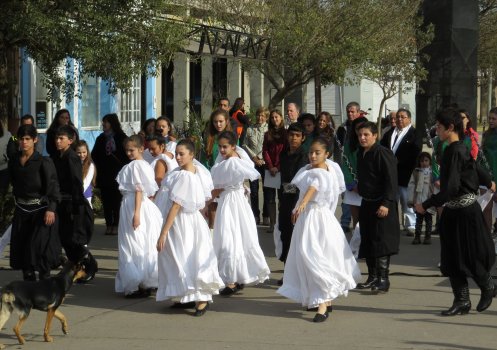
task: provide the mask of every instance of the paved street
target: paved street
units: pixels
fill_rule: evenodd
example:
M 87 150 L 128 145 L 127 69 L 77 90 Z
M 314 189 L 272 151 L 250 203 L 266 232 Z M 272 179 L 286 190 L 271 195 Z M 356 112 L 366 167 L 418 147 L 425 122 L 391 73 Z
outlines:
M 74 285 L 60 310 L 68 317 L 69 334 L 64 336 L 57 320 L 53 322 L 52 332 L 54 344 L 43 343 L 44 314 L 34 310 L 22 329 L 27 341 L 24 347 L 19 346 L 12 330 L 16 318 L 12 316 L 0 335 L 0 343 L 4 343 L 8 349 L 108 349 L 265 349 L 469 349 L 480 350 L 496 348 L 497 302 L 481 315 L 474 310 L 479 298 L 479 290 L 471 283 L 471 296 L 474 307 L 469 315 L 447 318 L 438 315 L 441 310 L 452 304 L 452 294 L 446 278 L 441 277 L 437 269 L 439 245 L 438 236 L 434 237 L 432 246 L 412 246 L 410 237 L 401 236 L 401 253 L 392 259 L 391 291 L 384 295 L 372 295 L 368 292 L 352 291 L 347 298 L 338 299 L 329 320 L 321 324 L 313 324 L 312 319 L 314 313 L 302 311 L 300 306 L 276 294 L 276 282 L 282 275 L 283 265 L 274 256 L 272 237 L 261 227 L 259 237 L 272 272 L 271 280 L 262 285 L 246 288 L 240 293 L 229 298 L 217 296 L 206 315 L 197 319 L 191 315 L 194 310 L 171 310 L 169 302 L 156 303 L 154 298 L 130 300 L 114 292 L 114 278 L 117 266 L 117 237 L 103 235 L 104 225 L 99 218 L 91 249 L 101 265 L 96 279 L 89 285 Z M 22 274 L 9 270 L 7 259 L 0 259 L 0 286 L 19 278 Z M 366 272 L 365 264 L 361 261 L 361 271 Z

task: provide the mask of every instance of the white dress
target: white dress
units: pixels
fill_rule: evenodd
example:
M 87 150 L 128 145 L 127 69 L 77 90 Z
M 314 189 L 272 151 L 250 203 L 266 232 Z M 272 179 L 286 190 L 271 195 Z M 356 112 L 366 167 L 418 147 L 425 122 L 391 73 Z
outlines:
M 353 289 L 361 278 L 361 273 L 341 227 L 334 214 L 339 196 L 345 189 L 342 172 L 332 161 L 326 160 L 328 170 L 322 169 L 312 169 L 309 165 L 299 170 L 292 181 L 300 190 L 298 205 L 310 186 L 314 187 L 317 191 L 299 216 L 295 225 L 283 277 L 283 285 L 276 291 L 281 295 L 299 302 L 305 307 L 315 307 L 322 303 L 333 300 L 339 296 L 348 294 L 348 290 Z
M 173 158 L 169 158 L 166 154 L 160 154 L 152 164 L 154 170 L 155 166 L 158 159 L 164 160 L 167 166 L 167 170 L 164 177 L 161 182 L 161 186 L 155 196 L 154 202 L 161 212 L 163 216 L 164 220 L 165 220 L 168 211 L 166 211 L 167 198 L 168 196 L 167 194 L 168 188 L 166 185 L 166 181 L 169 174 L 178 167 L 177 161 Z
M 215 164 L 211 169 L 214 187 L 218 189 L 223 188 L 218 203 L 214 225 L 213 236 L 214 249 L 217 257 L 220 275 L 225 284 L 238 283 L 243 284 L 254 283 L 260 283 L 269 278 L 270 271 L 259 244 L 256 223 L 246 196 L 243 184 L 245 179 L 256 180 L 260 175 L 246 153 L 241 148 L 237 147 L 237 152 L 242 158 L 232 157 Z
M 182 304 L 194 301 L 207 301 L 212 302 L 212 295 L 219 293 L 219 289 L 223 288 L 224 284 L 218 273 L 216 256 L 214 252 L 209 229 L 206 221 L 199 210 L 205 206 L 205 201 L 210 199 L 210 190 L 212 190 L 212 181 L 208 172 L 204 172 L 196 165 L 196 173 L 191 172 L 177 168 L 167 176 L 165 186 L 169 188 L 167 201 L 166 212 L 168 213 L 174 201 L 181 206 L 168 234 L 164 250 L 159 253 L 159 286 L 156 296 L 156 300 L 178 299 Z M 203 184 L 208 184 L 205 188 Z
M 116 178 L 123 197 L 120 209 L 120 217 L 118 229 L 118 270 L 115 282 L 115 292 L 124 292 L 127 296 L 140 288 L 154 288 L 158 286 L 157 254 L 156 245 L 162 226 L 162 216 L 156 205 L 148 198 L 156 192 L 158 187 L 155 181 L 153 170 L 145 160 L 135 160 L 122 168 Z M 137 191 L 144 192 L 140 212 L 140 225 L 135 231 L 132 225 L 135 207 L 135 196 Z

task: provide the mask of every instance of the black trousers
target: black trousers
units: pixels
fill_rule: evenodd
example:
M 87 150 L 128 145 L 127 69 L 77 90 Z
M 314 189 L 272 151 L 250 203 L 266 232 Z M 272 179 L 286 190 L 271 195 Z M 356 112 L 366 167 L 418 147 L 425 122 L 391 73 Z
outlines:
M 255 217 L 260 217 L 259 200 L 259 183 L 260 179 L 256 179 L 258 180 L 250 181 L 250 189 L 251 193 L 250 194 L 251 205 L 252 211 Z M 263 197 L 264 197 L 262 214 L 264 218 L 269 216 L 267 205 L 267 194 L 268 196 L 267 188 L 263 186 Z M 264 182 L 265 169 L 264 166 L 259 166 L 261 167 L 256 166 L 256 168 L 261 175 L 262 185 Z
M 76 204 L 74 206 L 71 200 L 64 201 L 64 199 L 59 206 L 57 212 L 59 219 L 59 235 L 62 246 L 64 249 L 69 260 L 74 263 L 80 262 L 89 252 L 87 245 L 91 239 L 93 231 L 93 213 L 88 203 Z
M 104 186 L 100 187 L 101 198 L 103 207 L 106 226 L 118 226 L 119 220 L 119 214 L 122 197 L 117 184 L 114 186 Z

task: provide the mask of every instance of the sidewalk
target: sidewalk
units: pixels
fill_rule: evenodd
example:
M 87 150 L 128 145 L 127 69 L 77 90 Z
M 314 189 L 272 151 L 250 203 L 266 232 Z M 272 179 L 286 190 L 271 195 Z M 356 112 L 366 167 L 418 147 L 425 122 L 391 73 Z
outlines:
M 210 310 L 201 318 L 192 317 L 192 310 L 171 311 L 169 302 L 156 303 L 153 298 L 129 300 L 114 292 L 114 281 L 117 265 L 117 236 L 103 236 L 104 228 L 102 220 L 96 220 L 96 229 L 91 248 L 101 267 L 97 278 L 88 285 L 74 285 L 60 310 L 68 317 L 69 335 L 63 335 L 58 320 L 53 321 L 51 335 L 55 338 L 52 344 L 43 342 L 44 313 L 34 310 L 22 329 L 28 343 L 20 348 L 12 330 L 17 318 L 14 314 L 0 333 L 0 341 L 10 349 L 36 350 L 125 349 L 273 349 L 469 349 L 496 349 L 497 301 L 485 312 L 479 315 L 474 309 L 479 299 L 479 290 L 471 283 L 471 296 L 474 307 L 469 315 L 446 318 L 439 316 L 440 311 L 450 306 L 453 298 L 447 279 L 440 276 L 437 268 L 439 249 L 438 235 L 434 237 L 432 246 L 411 246 L 411 237 L 401 236 L 401 254 L 392 258 L 390 291 L 383 295 L 372 295 L 367 291 L 352 291 L 347 298 L 338 299 L 329 320 L 321 324 L 312 323 L 314 313 L 302 311 L 301 306 L 277 294 L 276 282 L 282 275 L 283 264 L 275 258 L 272 237 L 261 228 L 258 236 L 272 272 L 271 280 L 262 285 L 246 288 L 238 294 L 229 298 L 216 296 Z M 0 258 L 0 286 L 21 277 L 20 272 L 8 270 L 8 260 Z M 360 261 L 362 273 L 366 272 L 365 263 Z

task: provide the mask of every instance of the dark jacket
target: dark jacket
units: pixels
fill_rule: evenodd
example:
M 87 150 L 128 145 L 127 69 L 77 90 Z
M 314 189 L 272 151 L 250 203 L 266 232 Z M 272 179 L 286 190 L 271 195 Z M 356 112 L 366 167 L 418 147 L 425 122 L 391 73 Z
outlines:
M 413 171 L 417 164 L 417 159 L 422 149 L 421 141 L 417 137 L 415 128 L 411 126 L 407 133 L 402 139 L 395 153 L 397 160 L 398 186 L 403 187 L 407 187 Z M 385 134 L 380 143 L 383 146 L 390 149 L 392 135 L 395 129 L 391 129 Z
M 107 154 L 106 149 L 107 140 L 105 134 L 101 133 L 97 138 L 94 146 L 92 150 L 91 155 L 97 171 L 96 184 L 97 187 L 114 187 L 118 185 L 115 179 L 121 168 L 129 162 L 129 160 L 126 155 L 124 147 L 124 142 L 127 136 L 123 133 L 115 133 L 114 138 L 116 149 L 111 154 Z

